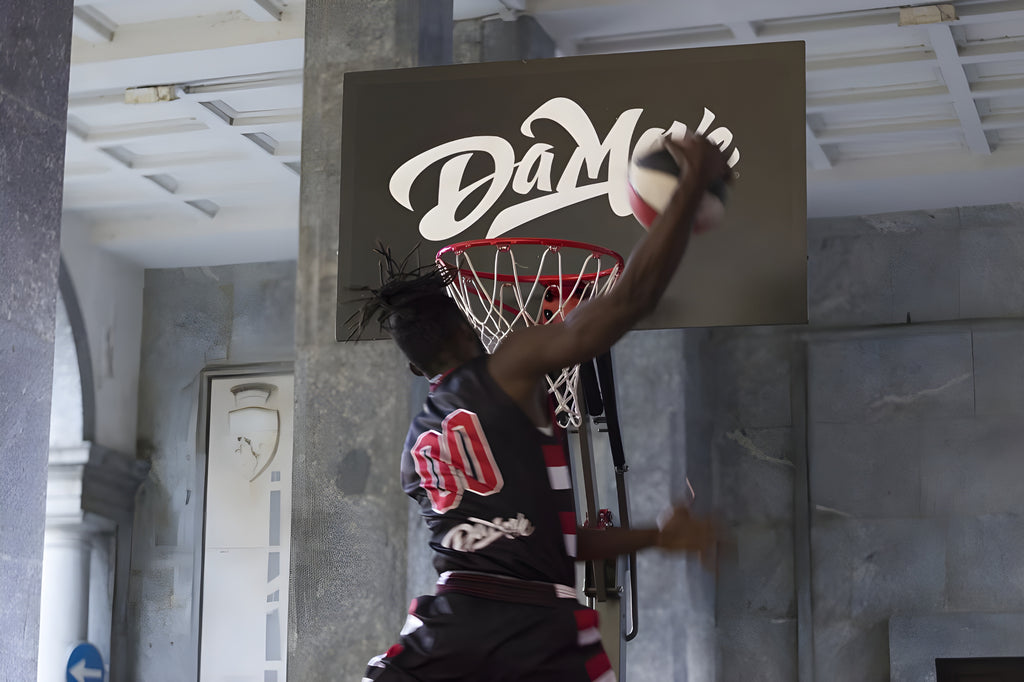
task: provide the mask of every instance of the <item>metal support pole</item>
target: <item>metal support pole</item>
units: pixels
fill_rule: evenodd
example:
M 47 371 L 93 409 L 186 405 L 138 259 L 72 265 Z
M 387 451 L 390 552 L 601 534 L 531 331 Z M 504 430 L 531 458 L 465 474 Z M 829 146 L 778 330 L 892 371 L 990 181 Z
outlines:
M 593 457 L 590 439 L 590 419 L 584 411 L 578 433 L 579 438 L 585 502 L 588 522 L 596 527 L 598 520 L 598 512 L 597 493 L 594 478 L 594 470 Z M 599 603 L 607 600 L 607 589 L 603 578 L 604 574 L 604 560 L 595 560 L 590 564 L 593 574 L 596 598 Z M 588 599 L 592 598 L 588 591 Z

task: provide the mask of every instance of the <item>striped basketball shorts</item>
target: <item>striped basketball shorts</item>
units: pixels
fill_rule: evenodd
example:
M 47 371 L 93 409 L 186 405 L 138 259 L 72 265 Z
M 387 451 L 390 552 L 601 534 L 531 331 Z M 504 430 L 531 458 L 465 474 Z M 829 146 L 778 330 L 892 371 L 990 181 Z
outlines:
M 572 588 L 475 573 L 454 572 L 442 575 L 436 594 L 413 599 L 399 643 L 370 661 L 363 682 L 458 681 L 471 682 L 615 682 L 615 674 L 601 645 L 597 612 L 579 605 Z

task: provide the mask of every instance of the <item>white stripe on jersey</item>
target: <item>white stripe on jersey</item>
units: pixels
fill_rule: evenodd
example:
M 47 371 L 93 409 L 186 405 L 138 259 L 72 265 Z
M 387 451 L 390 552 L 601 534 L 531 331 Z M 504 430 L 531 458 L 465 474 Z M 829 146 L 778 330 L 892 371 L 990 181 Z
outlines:
M 576 557 L 577 551 L 577 538 L 575 534 L 563 534 L 567 554 L 572 557 Z
M 571 479 L 568 466 L 563 466 L 554 467 L 550 466 L 547 468 L 550 485 L 553 490 L 565 490 L 571 488 Z

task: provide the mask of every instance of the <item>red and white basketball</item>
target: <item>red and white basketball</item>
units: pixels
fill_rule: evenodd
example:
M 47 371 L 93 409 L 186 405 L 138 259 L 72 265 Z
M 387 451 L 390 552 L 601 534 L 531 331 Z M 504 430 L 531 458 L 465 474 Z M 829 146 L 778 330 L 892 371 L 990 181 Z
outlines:
M 678 185 L 681 174 L 679 166 L 665 145 L 665 136 L 659 136 L 646 143 L 639 143 L 632 153 L 628 172 L 628 192 L 633 215 L 648 230 L 668 205 Z M 720 197 L 710 192 L 705 194 L 694 223 L 693 232 L 698 233 L 710 230 L 721 222 L 724 212 L 724 206 Z

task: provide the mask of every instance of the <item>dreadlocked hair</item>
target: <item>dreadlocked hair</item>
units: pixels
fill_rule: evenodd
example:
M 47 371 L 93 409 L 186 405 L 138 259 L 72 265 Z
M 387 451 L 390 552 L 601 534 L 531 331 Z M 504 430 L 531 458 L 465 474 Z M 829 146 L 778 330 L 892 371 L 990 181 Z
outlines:
M 453 333 L 460 327 L 468 324 L 455 302 L 446 293 L 447 286 L 454 280 L 455 269 L 440 269 L 433 264 L 408 267 L 413 255 L 418 253 L 418 245 L 400 261 L 395 258 L 388 247 L 378 244 L 374 251 L 380 258 L 380 287 L 365 286 L 354 289 L 367 294 L 356 300 L 363 305 L 347 320 L 351 330 L 347 340 L 358 340 L 375 319 L 381 329 L 389 334 L 412 363 L 422 368 L 429 367 L 444 355 L 450 345 Z

